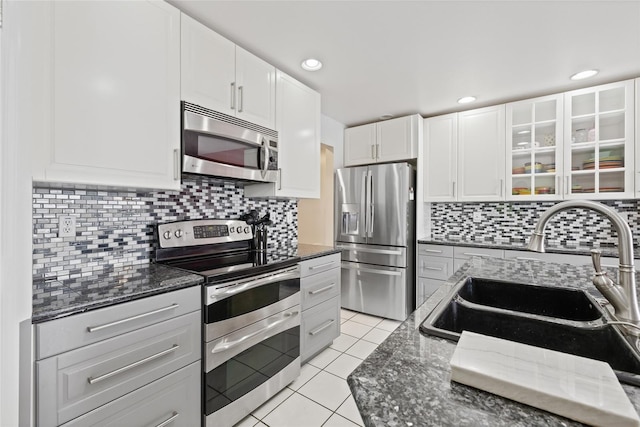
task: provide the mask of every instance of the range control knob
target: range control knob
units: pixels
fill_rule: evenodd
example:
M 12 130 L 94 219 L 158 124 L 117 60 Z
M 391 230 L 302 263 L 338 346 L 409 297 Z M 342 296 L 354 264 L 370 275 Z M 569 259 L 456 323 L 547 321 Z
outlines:
M 163 233 L 163 237 L 168 240 L 169 239 L 171 238 L 171 233 L 170 231 L 166 231 Z
M 183 231 L 179 229 L 175 231 L 175 234 L 174 232 L 176 238 L 179 238 L 183 236 Z
M 244 232 L 248 234 L 250 232 L 250 228 L 247 226 L 245 227 L 244 228 Z
M 236 230 L 238 234 L 239 233 L 242 233 L 242 227 L 240 226 L 238 226 Z
M 230 233 L 234 233 L 235 232 L 235 228 L 233 227 L 229 227 L 229 231 Z

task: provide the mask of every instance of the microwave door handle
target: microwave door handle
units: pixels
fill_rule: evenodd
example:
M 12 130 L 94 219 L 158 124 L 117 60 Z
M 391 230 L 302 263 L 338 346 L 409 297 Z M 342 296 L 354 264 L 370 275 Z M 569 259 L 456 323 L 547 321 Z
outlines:
M 264 138 L 261 150 L 263 155 L 263 160 L 262 177 L 264 178 L 266 175 L 268 171 L 269 161 L 269 154 L 268 141 Z

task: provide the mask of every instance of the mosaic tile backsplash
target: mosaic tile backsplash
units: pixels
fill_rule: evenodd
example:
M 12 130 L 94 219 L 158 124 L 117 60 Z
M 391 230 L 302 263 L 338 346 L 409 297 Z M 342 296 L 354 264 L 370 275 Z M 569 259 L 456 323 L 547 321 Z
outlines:
M 245 197 L 243 184 L 196 177 L 184 177 L 181 191 L 154 191 L 150 192 L 86 190 L 48 187 L 33 189 L 33 279 L 57 279 L 61 280 L 104 273 L 120 267 L 149 263 L 153 258 L 156 247 L 155 227 L 159 223 L 181 220 L 209 218 L 236 219 L 242 214 L 255 208 L 261 216 L 270 212 L 274 225 L 268 228 L 269 248 L 291 249 L 297 245 L 297 200 L 255 199 Z M 58 238 L 58 215 L 73 215 L 76 219 L 76 237 Z M 292 212 L 293 221 L 288 224 L 285 220 L 286 212 Z
M 519 203 L 497 202 L 499 203 L 431 203 L 430 211 L 431 238 L 462 242 L 509 244 L 526 244 L 541 214 L 557 202 Z M 582 246 L 594 247 L 603 246 L 617 246 L 617 235 L 608 219 L 594 212 L 581 209 L 576 209 L 560 213 L 551 219 L 545 228 L 546 242 L 550 247 L 567 248 Z M 628 200 L 626 201 L 604 201 L 603 203 L 626 215 L 634 237 L 634 243 L 637 244 L 640 237 L 640 200 Z M 480 212 L 481 219 L 477 222 L 473 221 L 473 212 Z

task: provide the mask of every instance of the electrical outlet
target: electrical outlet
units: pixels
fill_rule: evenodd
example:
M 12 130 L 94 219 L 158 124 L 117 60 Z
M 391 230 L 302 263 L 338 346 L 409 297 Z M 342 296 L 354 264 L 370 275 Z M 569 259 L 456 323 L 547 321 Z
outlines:
M 482 221 L 482 216 L 480 211 L 474 211 L 473 214 L 473 222 L 477 223 Z
M 65 215 L 61 215 L 58 219 L 58 237 L 76 237 L 76 218 L 73 216 Z

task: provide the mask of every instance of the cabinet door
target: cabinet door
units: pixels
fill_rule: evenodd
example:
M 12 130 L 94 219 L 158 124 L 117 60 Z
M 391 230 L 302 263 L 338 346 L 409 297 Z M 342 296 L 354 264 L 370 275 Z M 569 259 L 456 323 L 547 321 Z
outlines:
M 344 166 L 350 166 L 375 163 L 376 124 L 369 124 L 345 129 L 344 138 Z
M 424 200 L 428 202 L 456 201 L 457 169 L 457 136 L 458 114 L 454 113 L 424 120 L 424 173 L 423 192 Z
M 281 196 L 301 198 L 320 198 L 320 192 L 320 94 L 278 70 L 277 75 L 277 127 L 279 138 L 279 166 L 281 170 L 279 187 Z
M 562 199 L 563 169 L 562 159 L 563 137 L 563 95 L 553 95 L 544 97 L 507 104 L 506 109 L 507 130 L 506 137 L 506 196 L 508 200 L 543 200 L 547 199 L 556 200 Z
M 236 45 L 236 69 L 237 111 L 236 116 L 245 120 L 270 129 L 275 129 L 275 96 L 276 68 Z
M 505 105 L 501 105 L 462 112 L 458 114 L 458 182 L 459 188 L 458 201 L 499 201 L 504 200 L 505 136 Z
M 52 45 L 52 65 L 51 76 L 53 131 L 50 141 L 39 141 L 35 151 L 41 160 L 34 171 L 34 180 L 116 186 L 176 189 L 180 187 L 179 167 L 180 121 L 179 113 L 180 81 L 180 12 L 164 2 L 137 1 L 133 2 L 54 2 L 51 33 Z
M 565 177 L 566 183 L 565 199 L 611 199 L 632 198 L 635 193 L 633 184 L 634 166 L 634 80 L 629 80 L 565 93 Z
M 279 151 L 278 152 L 278 161 L 280 172 L 279 181 L 275 185 L 271 183 L 245 184 L 245 195 L 249 197 L 280 197 L 303 198 L 320 198 L 320 145 L 321 121 L 320 94 L 277 69 L 276 95 L 276 110 Z
M 377 161 L 382 162 L 396 161 L 414 159 L 417 157 L 417 144 L 420 122 L 418 114 L 413 116 L 402 117 L 377 123 L 377 138 L 376 153 Z
M 235 116 L 235 44 L 185 14 L 181 14 L 181 99 L 206 108 Z

